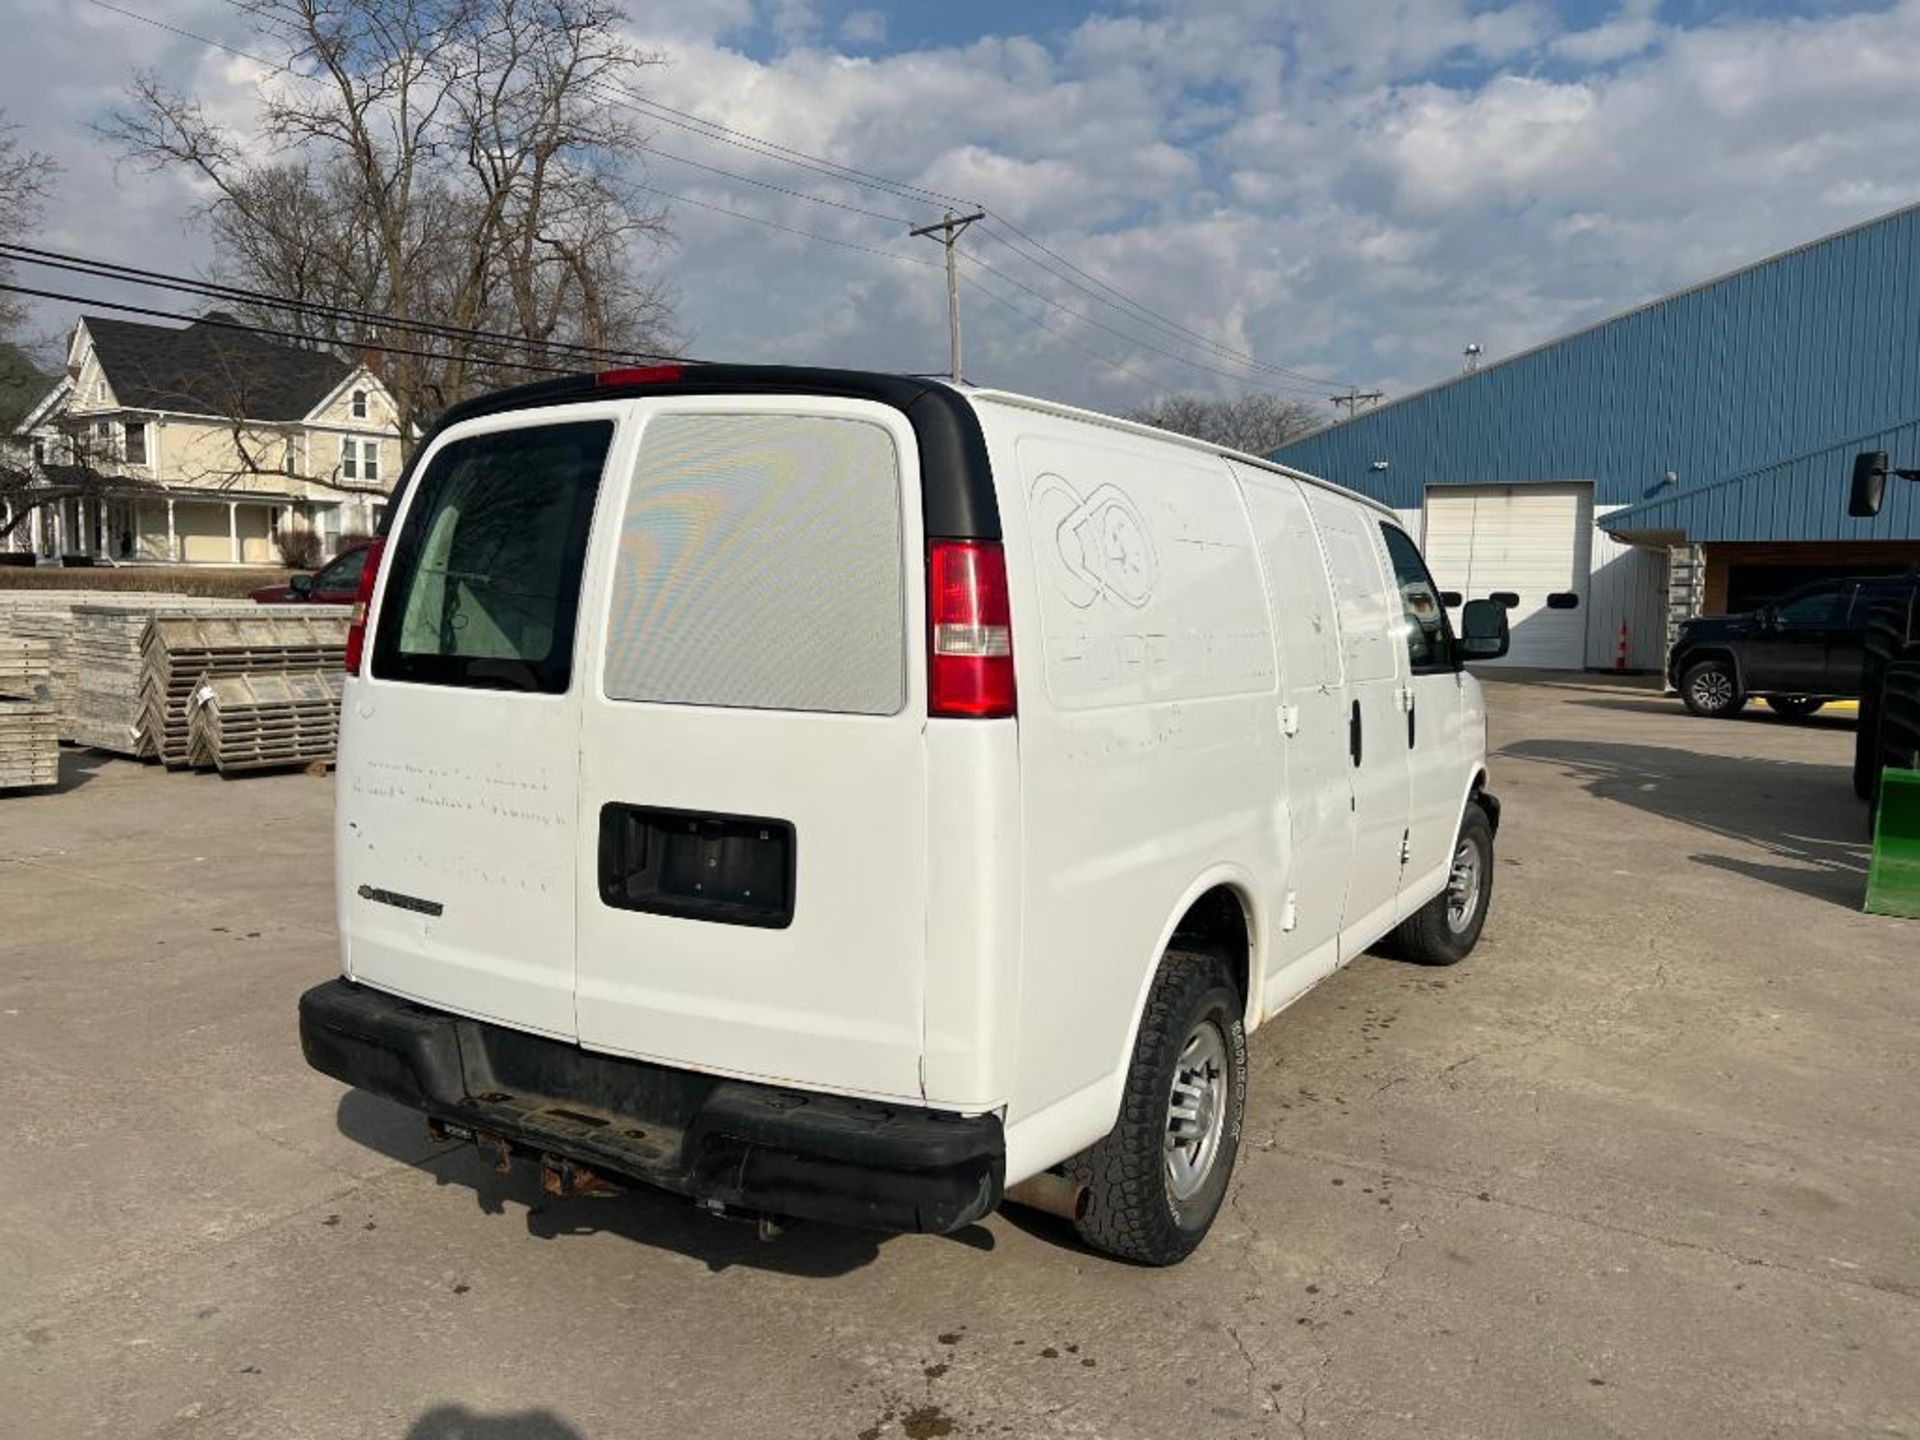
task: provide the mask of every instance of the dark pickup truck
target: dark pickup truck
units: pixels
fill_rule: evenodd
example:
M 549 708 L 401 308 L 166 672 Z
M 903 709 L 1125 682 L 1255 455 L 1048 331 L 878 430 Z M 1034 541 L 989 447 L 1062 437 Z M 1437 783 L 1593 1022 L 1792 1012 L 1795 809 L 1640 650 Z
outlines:
M 1693 714 L 1724 718 L 1739 713 L 1749 698 L 1758 697 L 1783 716 L 1804 716 L 1830 700 L 1862 695 L 1868 616 L 1884 601 L 1909 593 L 1915 581 L 1902 576 L 1827 579 L 1798 588 L 1778 601 L 1751 612 L 1699 618 L 1682 623 L 1667 660 L 1667 678 Z

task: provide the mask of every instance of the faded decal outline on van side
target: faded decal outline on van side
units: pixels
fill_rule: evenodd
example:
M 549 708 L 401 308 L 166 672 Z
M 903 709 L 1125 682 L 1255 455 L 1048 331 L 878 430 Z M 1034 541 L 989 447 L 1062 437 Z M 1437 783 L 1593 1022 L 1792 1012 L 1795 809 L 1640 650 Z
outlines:
M 1108 480 L 1083 496 L 1068 479 L 1051 470 L 1036 477 L 1029 502 L 1036 530 L 1052 541 L 1041 548 L 1043 561 L 1060 596 L 1077 609 L 1087 609 L 1103 596 L 1136 611 L 1152 601 L 1159 567 L 1148 523 L 1130 495 Z

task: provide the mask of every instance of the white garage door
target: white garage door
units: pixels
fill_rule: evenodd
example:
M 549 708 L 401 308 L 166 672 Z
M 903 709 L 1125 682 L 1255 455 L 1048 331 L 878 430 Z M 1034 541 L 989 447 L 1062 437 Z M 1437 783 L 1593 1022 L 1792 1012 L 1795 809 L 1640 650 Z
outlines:
M 1439 586 L 1470 599 L 1501 595 L 1511 597 L 1512 649 L 1501 665 L 1580 670 L 1584 663 L 1593 520 L 1590 482 L 1474 487 L 1433 487 L 1426 494 L 1424 551 Z

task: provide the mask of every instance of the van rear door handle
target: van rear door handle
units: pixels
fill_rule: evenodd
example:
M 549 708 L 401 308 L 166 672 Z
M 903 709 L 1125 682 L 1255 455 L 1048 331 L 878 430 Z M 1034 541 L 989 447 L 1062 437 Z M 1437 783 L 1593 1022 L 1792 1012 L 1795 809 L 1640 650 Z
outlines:
M 1413 691 L 1409 689 L 1407 697 L 1407 741 L 1409 749 L 1415 748 L 1416 742 L 1416 729 L 1417 699 Z
M 1363 751 L 1362 714 L 1360 701 L 1356 699 L 1351 702 L 1349 732 L 1350 753 L 1353 765 L 1357 767 L 1361 764 Z

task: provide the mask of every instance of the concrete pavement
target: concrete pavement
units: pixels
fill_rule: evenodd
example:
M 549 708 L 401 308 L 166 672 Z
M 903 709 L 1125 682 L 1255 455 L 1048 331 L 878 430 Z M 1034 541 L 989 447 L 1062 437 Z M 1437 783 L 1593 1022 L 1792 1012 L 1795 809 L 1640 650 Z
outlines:
M 1480 951 L 1447 972 L 1363 956 L 1254 1037 L 1248 1135 L 1228 1210 L 1199 1254 L 1171 1272 L 1133 1270 L 1079 1250 L 1053 1220 L 1009 1211 L 959 1237 L 887 1239 L 800 1225 L 771 1244 L 659 1195 L 551 1201 L 524 1172 L 502 1180 L 468 1149 L 431 1146 L 416 1118 L 307 1071 L 294 1036 L 294 997 L 333 970 L 328 781 L 296 776 L 227 781 L 69 753 L 63 793 L 0 800 L 0 1101 L 10 1119 L 0 1201 L 0 1436 L 390 1437 L 411 1440 L 609 1440 L 613 1437 L 1255 1436 L 1920 1435 L 1920 924 L 1863 916 L 1863 813 L 1847 787 L 1847 722 L 1699 721 L 1644 690 L 1571 677 L 1495 688 L 1495 788 L 1506 802 L 1492 919 Z

